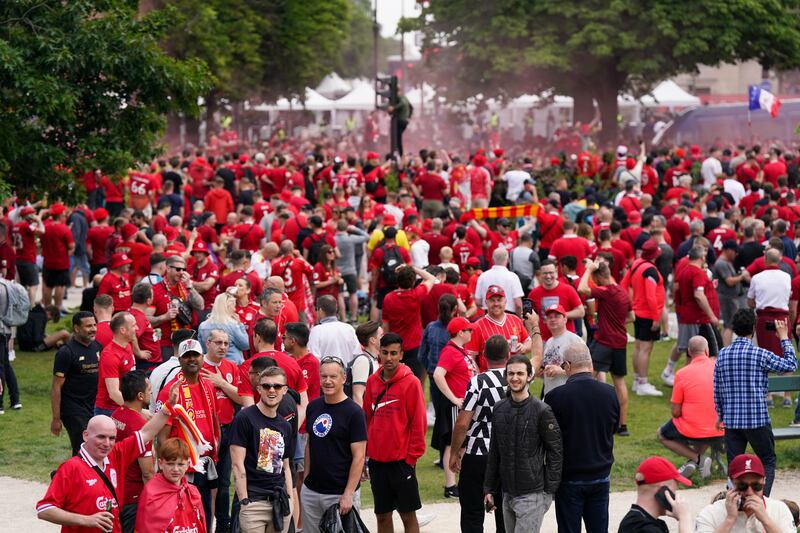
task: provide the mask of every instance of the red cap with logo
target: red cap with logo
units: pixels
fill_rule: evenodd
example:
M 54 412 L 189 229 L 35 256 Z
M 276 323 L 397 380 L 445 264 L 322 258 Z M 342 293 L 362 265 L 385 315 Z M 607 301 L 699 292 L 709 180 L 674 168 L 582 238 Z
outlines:
M 127 223 L 122 226 L 120 231 L 122 236 L 124 240 L 127 240 L 134 236 L 138 231 L 138 229 L 135 225 L 130 223 Z
M 197 239 L 199 240 L 196 240 L 192 248 L 191 253 L 199 252 L 209 254 L 209 251 L 207 245 L 204 241 Z
M 553 312 L 558 313 L 566 317 L 567 313 L 566 311 L 562 305 L 558 304 L 559 305 L 553 305 L 545 309 L 545 315 L 549 314 Z
M 132 260 L 124 253 L 114 253 L 111 258 L 110 267 L 113 269 L 119 268 L 127 264 L 131 264 Z
M 688 479 L 680 474 L 674 465 L 668 460 L 659 456 L 653 456 L 644 460 L 639 466 L 635 475 L 635 480 L 638 485 L 648 485 L 670 480 L 674 480 L 686 486 L 692 486 L 692 482 Z
M 751 473 L 764 477 L 765 477 L 765 470 L 762 462 L 757 455 L 749 454 L 742 454 L 735 457 L 728 465 L 728 474 L 731 479 L 735 479 L 743 475 Z
M 487 290 L 485 298 L 488 299 L 495 297 L 505 297 L 506 293 L 502 287 L 498 285 L 491 285 Z
M 464 330 L 473 330 L 474 328 L 473 324 L 467 319 L 463 317 L 457 317 L 448 322 L 448 333 L 452 336 Z
M 28 206 L 21 208 L 20 213 L 19 213 L 21 217 L 23 217 L 35 214 L 35 212 L 36 212 L 34 208 L 29 206 Z

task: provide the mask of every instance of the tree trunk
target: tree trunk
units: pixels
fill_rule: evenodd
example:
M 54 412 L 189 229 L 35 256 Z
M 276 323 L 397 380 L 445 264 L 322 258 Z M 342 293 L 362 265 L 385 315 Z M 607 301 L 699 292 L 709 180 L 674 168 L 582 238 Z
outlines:
M 212 89 L 205 97 L 206 117 L 206 143 L 212 135 L 217 134 L 218 136 L 220 129 L 215 116 L 218 109 L 218 104 L 216 91 Z
M 597 99 L 602 123 L 602 128 L 600 132 L 600 142 L 603 147 L 613 146 L 617 141 L 619 136 L 617 119 L 618 113 L 618 106 L 617 97 L 619 93 L 619 87 L 612 80 L 607 78 L 596 85 L 597 91 L 595 95 Z
M 587 123 L 591 122 L 594 117 L 594 105 L 593 96 L 590 92 L 582 91 L 576 91 L 571 95 L 573 98 L 573 122 L 578 122 Z

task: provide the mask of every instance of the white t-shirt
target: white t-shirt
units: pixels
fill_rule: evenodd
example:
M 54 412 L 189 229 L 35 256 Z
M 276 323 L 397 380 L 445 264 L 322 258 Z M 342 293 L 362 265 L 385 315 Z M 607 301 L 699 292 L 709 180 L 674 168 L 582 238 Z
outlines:
M 705 189 L 709 189 L 716 181 L 718 175 L 722 174 L 722 169 L 721 162 L 717 159 L 713 157 L 708 157 L 703 162 L 701 166 L 701 175 Z
M 559 366 L 564 362 L 563 355 L 563 350 L 568 346 L 575 343 L 583 343 L 582 338 L 572 332 L 566 330 L 563 334 L 549 338 L 545 343 L 543 349 L 543 366 L 554 365 Z M 543 377 L 545 394 L 557 387 L 565 384 L 567 380 L 567 375 L 554 377 Z
M 503 288 L 506 296 L 506 311 L 516 312 L 514 299 L 523 297 L 524 295 L 519 278 L 516 274 L 510 271 L 504 266 L 495 265 L 490 269 L 482 273 L 479 277 L 476 286 L 475 298 L 477 304 L 485 307 L 485 294 L 489 287 L 493 285 L 498 285 Z
M 746 194 L 744 186 L 736 179 L 729 178 L 724 180 L 723 185 L 724 191 L 732 196 L 734 200 L 734 205 L 738 207 L 740 201 Z
M 771 307 L 788 311 L 791 292 L 791 276 L 779 269 L 769 269 L 761 272 L 753 276 L 747 295 L 748 298 L 755 300 L 755 306 L 757 310 Z
M 528 172 L 520 170 L 513 170 L 506 172 L 503 176 L 503 180 L 507 182 L 507 190 L 506 199 L 512 202 L 516 202 L 523 190 L 525 181 L 531 179 L 531 176 Z
M 422 269 L 428 266 L 428 253 L 430 249 L 430 244 L 426 241 L 422 239 L 419 239 L 411 245 L 410 254 L 412 261 L 412 265 L 418 268 Z
M 700 512 L 695 523 L 695 533 L 712 533 L 724 523 L 727 515 L 724 498 L 703 508 Z M 782 501 L 764 497 L 767 514 L 782 533 L 796 533 L 790 510 Z M 764 528 L 760 521 L 753 515 L 748 518 L 744 512 L 739 512 L 735 523 L 730 531 L 734 533 L 746 533 L 765 532 Z

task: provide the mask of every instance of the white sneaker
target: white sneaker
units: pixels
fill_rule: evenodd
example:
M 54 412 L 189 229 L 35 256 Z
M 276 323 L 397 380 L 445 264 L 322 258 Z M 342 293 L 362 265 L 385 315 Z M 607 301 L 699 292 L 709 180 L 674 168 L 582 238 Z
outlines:
M 428 411 L 426 412 L 427 422 L 427 426 L 429 427 L 433 427 L 435 423 L 435 415 L 432 411 Z
M 693 461 L 689 460 L 689 461 L 680 467 L 678 471 L 682 476 L 687 477 L 691 477 L 693 473 L 697 470 L 697 464 Z
M 699 469 L 701 476 L 701 478 L 705 479 L 711 476 L 712 461 L 711 457 L 706 456 L 701 458 L 701 463 L 700 461 Z
M 9 362 L 13 362 L 16 359 L 15 350 L 11 349 L 13 350 L 9 350 L 8 355 Z
M 663 396 L 663 393 L 657 389 L 651 384 L 648 381 L 639 385 L 636 390 L 636 394 L 639 396 L 650 396 L 659 397 Z
M 430 513 L 431 514 L 425 513 L 417 512 L 417 516 L 418 526 L 421 528 L 429 524 L 436 518 L 436 514 Z
M 661 378 L 663 382 L 667 386 L 671 387 L 674 385 L 674 381 L 675 375 L 673 371 L 669 370 L 669 368 L 665 368 L 661 374 Z
M 631 392 L 634 393 L 637 391 L 638 387 L 638 380 L 635 376 L 631 384 Z

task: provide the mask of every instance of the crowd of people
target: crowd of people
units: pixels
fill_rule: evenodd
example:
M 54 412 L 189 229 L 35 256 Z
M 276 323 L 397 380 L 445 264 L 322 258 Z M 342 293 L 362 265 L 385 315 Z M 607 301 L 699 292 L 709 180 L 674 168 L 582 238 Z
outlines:
M 798 266 L 800 170 L 794 154 L 771 147 L 633 149 L 621 145 L 605 159 L 590 148 L 543 163 L 502 151 L 479 149 L 466 158 L 438 150 L 401 157 L 349 153 L 289 140 L 266 151 L 207 158 L 201 149 L 135 170 L 120 179 L 96 170 L 79 178 L 88 200 L 76 205 L 20 197 L 6 200 L 0 227 L 0 275 L 23 286 L 30 301 L 60 316 L 67 291 L 82 290 L 81 309 L 71 315 L 72 332 L 45 339 L 44 325 L 13 329 L 0 321 L 0 369 L 12 410 L 23 408 L 12 363 L 20 331 L 42 335 L 33 345 L 57 348 L 53 369 L 51 432 L 67 432 L 74 457 L 56 469 L 46 495 L 37 505 L 38 516 L 69 531 L 318 532 L 330 506 L 346 517 L 360 508 L 360 488 L 371 487 L 379 533 L 392 532 L 394 510 L 411 533 L 424 522 L 415 467 L 429 445 L 439 452 L 444 497 L 459 499 L 462 531 L 483 531 L 485 512 L 494 511 L 497 531 L 539 531 L 545 512 L 554 504 L 559 531 L 606 531 L 614 441 L 642 431 L 628 421 L 628 405 L 671 387 L 671 417 L 653 435 L 682 466 L 662 457 L 647 458 L 635 473 L 638 496 L 619 531 L 666 531 L 665 513 L 679 520 L 680 531 L 795 531 L 796 506 L 769 499 L 777 467 L 770 408 L 796 409 L 792 427 L 800 427 L 800 411 L 788 393 L 775 400 L 767 391 L 768 373 L 793 373 L 798 367 L 791 336 L 800 331 Z M 691 517 L 676 487 L 711 475 L 712 450 L 725 448 L 730 490 L 696 517 Z M 649 380 L 653 345 L 677 334 L 659 386 Z M 542 398 L 530 394 L 533 380 L 542 380 Z M 625 384 L 631 352 L 633 386 Z M 673 304 L 678 326 L 669 330 Z

